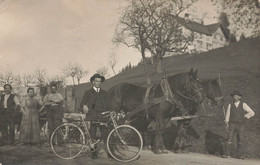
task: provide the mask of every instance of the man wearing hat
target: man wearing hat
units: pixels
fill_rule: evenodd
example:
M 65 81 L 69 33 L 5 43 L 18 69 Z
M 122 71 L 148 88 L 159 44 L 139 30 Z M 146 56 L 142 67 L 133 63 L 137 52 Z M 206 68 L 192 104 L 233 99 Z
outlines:
M 94 121 L 102 121 L 103 119 L 102 112 L 109 111 L 110 109 L 108 98 L 108 95 L 106 91 L 100 88 L 102 83 L 104 82 L 105 78 L 99 74 L 94 74 L 90 79 L 91 84 L 92 82 L 93 87 L 85 92 L 84 96 L 81 102 L 80 106 L 83 111 L 83 112 L 87 114 L 86 116 L 87 120 Z M 104 125 L 102 126 L 96 123 L 91 122 L 90 127 L 90 134 L 91 138 L 97 140 L 96 134 L 97 130 L 98 126 L 103 140 L 105 144 L 106 142 L 106 138 L 108 133 L 106 128 Z M 93 159 L 97 159 L 97 146 L 95 146 L 94 151 L 92 154 L 91 158 Z M 109 153 L 107 157 L 110 157 Z
M 226 155 L 223 156 L 226 157 L 230 157 L 230 153 L 232 141 L 232 139 L 235 133 L 236 133 L 237 137 L 237 148 L 239 156 L 239 158 L 244 159 L 244 155 L 242 146 L 243 142 L 243 135 L 245 123 L 246 119 L 247 120 L 255 115 L 254 111 L 245 103 L 241 101 L 240 100 L 242 96 L 242 94 L 241 93 L 237 91 L 233 91 L 231 94 L 231 97 L 233 97 L 233 102 L 228 105 L 226 114 L 225 119 L 226 126 L 228 127 L 228 134 L 226 150 Z

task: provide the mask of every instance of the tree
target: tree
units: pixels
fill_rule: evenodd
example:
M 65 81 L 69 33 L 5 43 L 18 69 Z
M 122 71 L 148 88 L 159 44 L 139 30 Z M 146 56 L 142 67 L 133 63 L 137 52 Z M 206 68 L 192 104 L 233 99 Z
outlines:
M 220 22 L 228 36 L 230 37 L 230 33 L 229 26 L 230 24 L 226 13 L 225 12 L 221 12 L 219 16 L 219 24 Z
M 185 52 L 190 42 L 192 41 L 193 37 L 192 35 L 185 36 L 182 31 L 182 26 L 178 20 L 179 14 L 191 6 L 194 1 L 192 1 L 189 3 L 184 3 L 183 0 L 132 0 L 128 7 L 125 10 L 121 19 L 120 20 L 116 30 L 115 41 L 117 43 L 122 43 L 128 46 L 140 50 L 144 64 L 144 68 L 146 72 L 147 77 L 149 77 L 146 66 L 145 51 L 148 50 L 151 54 L 151 55 L 156 57 L 157 61 L 157 72 L 161 74 L 162 68 L 161 64 L 163 56 L 168 52 Z
M 30 74 L 23 74 L 22 77 L 19 73 L 16 77 L 15 75 L 15 82 L 17 86 L 21 86 L 28 87 L 33 85 L 34 83 L 34 76 Z
M 256 37 L 260 35 L 260 25 L 259 27 L 260 18 L 259 1 L 257 0 L 220 0 L 212 0 L 214 5 L 218 7 L 218 12 L 225 12 L 227 15 L 230 24 L 229 28 L 232 34 L 233 32 L 237 37 L 244 33 L 245 37 Z
M 0 73 L 0 83 L 2 86 L 6 84 L 10 84 L 11 85 L 15 83 L 15 76 L 12 71 L 5 71 L 7 72 Z
M 75 79 L 77 80 L 78 84 L 80 84 L 80 80 L 87 75 L 88 71 L 87 73 L 87 70 L 84 70 L 82 66 L 77 63 L 68 63 L 67 65 L 63 66 L 62 71 L 65 77 L 71 77 L 73 82 L 73 85 L 75 85 Z
M 47 73 L 46 69 L 42 68 L 36 68 L 34 72 L 34 75 L 33 75 L 35 82 L 36 85 L 40 86 L 44 86 L 48 84 L 47 79 Z
M 104 67 L 100 68 L 95 72 L 105 77 L 108 77 L 109 76 L 108 69 L 107 67 Z
M 116 55 L 115 54 L 111 54 L 109 58 L 109 59 L 108 63 L 112 70 L 114 74 L 115 76 L 116 74 L 114 68 L 118 61 L 118 59 Z
M 0 15 L 2 13 L 8 8 L 9 4 L 9 0 L 0 0 Z
M 242 41 L 246 39 L 246 36 L 245 38 L 244 33 L 242 33 L 240 37 L 239 41 Z

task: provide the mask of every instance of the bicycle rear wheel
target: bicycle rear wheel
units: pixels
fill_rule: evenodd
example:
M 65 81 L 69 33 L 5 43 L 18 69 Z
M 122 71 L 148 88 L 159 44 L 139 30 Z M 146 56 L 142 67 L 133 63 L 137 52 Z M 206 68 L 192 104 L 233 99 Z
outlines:
M 143 142 L 141 134 L 133 127 L 128 125 L 122 125 L 115 128 L 109 133 L 107 140 L 107 147 L 108 151 L 112 157 L 118 161 L 125 162 L 129 162 L 134 160 L 137 159 L 140 154 L 141 151 L 143 146 Z
M 52 150 L 55 154 L 57 156 L 60 158 L 65 159 L 72 159 L 78 156 L 82 151 L 84 147 L 85 143 L 85 137 L 83 132 L 77 125 L 70 123 L 65 123 L 63 124 L 62 124 L 55 129 L 51 136 L 50 142 Z

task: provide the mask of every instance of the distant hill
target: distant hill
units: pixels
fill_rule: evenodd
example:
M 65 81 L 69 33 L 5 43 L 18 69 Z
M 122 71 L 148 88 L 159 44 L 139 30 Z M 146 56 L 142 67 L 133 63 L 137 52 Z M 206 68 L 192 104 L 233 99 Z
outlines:
M 259 74 L 260 70 L 260 63 L 259 65 L 260 57 L 260 38 L 255 39 L 249 39 L 239 42 L 233 43 L 226 47 L 220 48 L 203 53 L 199 54 L 190 54 L 174 56 L 166 57 L 163 60 L 163 65 L 167 70 L 168 75 L 172 75 L 177 73 L 184 72 L 188 71 L 192 66 L 195 69 L 199 69 L 199 75 L 202 79 L 215 78 L 220 74 L 222 78 L 226 77 L 235 76 L 244 76 L 250 74 Z M 142 65 L 120 74 L 119 74 L 105 81 L 103 85 L 104 89 L 108 89 L 117 84 L 123 82 L 127 82 L 140 85 L 145 85 L 146 79 Z M 75 91 L 78 99 L 82 98 L 83 94 L 85 90 L 91 87 L 91 83 L 86 83 L 75 86 Z M 156 74 L 156 66 L 149 64 L 148 67 L 149 73 L 151 76 L 152 81 L 157 81 L 160 79 L 161 75 Z
M 167 57 L 163 59 L 163 65 L 167 70 L 168 75 L 172 75 L 177 73 L 189 71 L 192 66 L 195 69 L 199 69 L 199 77 L 202 79 L 208 79 L 221 77 L 223 95 L 225 99 L 225 107 L 231 100 L 230 93 L 234 90 L 238 90 L 242 92 L 244 96 L 243 98 L 256 113 L 256 116 L 249 120 L 246 126 L 246 135 L 245 139 L 246 143 L 246 149 L 247 157 L 260 157 L 260 77 L 260 38 L 255 39 L 249 39 L 239 42 L 233 43 L 226 47 L 220 48 L 199 54 L 190 54 Z M 200 152 L 204 153 L 205 130 L 209 130 L 221 136 L 226 137 L 226 133 L 224 127 L 224 117 L 222 109 L 207 106 L 207 113 L 214 113 L 217 115 L 213 118 L 195 119 L 192 121 L 192 125 L 202 138 L 195 142 L 189 150 L 195 152 Z M 127 82 L 139 85 L 145 86 L 146 79 L 142 65 L 115 76 L 105 81 L 102 87 L 107 90 L 118 83 Z M 91 83 L 86 83 L 75 86 L 76 106 L 78 107 L 85 91 L 91 87 Z M 161 75 L 156 74 L 156 66 L 151 64 L 147 66 L 153 82 L 160 80 Z M 204 113 L 206 112 L 200 111 L 197 113 Z

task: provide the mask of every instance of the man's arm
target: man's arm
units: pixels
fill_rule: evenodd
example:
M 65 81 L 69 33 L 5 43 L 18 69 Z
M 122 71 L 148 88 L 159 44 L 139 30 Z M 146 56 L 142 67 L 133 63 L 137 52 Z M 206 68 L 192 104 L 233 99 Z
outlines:
M 14 99 L 15 105 L 21 107 L 20 101 L 18 99 L 16 95 L 15 94 Z
M 243 109 L 247 112 L 244 117 L 248 119 L 254 116 L 255 114 L 255 112 L 245 103 L 243 103 Z
M 89 109 L 87 105 L 88 96 L 88 92 L 86 91 L 84 94 L 83 98 L 80 104 L 80 111 L 81 109 L 83 113 L 88 113 Z
M 59 93 L 57 93 L 55 98 L 52 100 L 50 101 L 53 101 L 55 103 L 61 103 L 63 100 L 64 102 L 64 100 L 63 96 Z
M 49 101 L 49 94 L 46 94 L 43 100 L 43 104 L 44 106 L 48 106 L 52 104 L 54 102 Z

